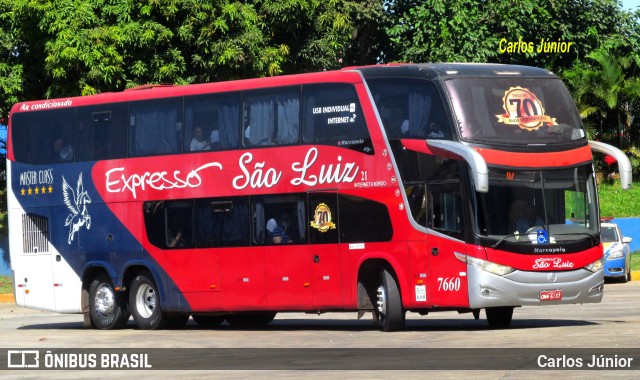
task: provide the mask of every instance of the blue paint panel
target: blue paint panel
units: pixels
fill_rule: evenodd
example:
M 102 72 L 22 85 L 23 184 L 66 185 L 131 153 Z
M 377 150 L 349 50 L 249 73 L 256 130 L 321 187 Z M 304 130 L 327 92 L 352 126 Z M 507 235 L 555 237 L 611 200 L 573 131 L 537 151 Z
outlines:
M 632 252 L 640 250 L 640 218 L 617 218 L 612 220 L 612 223 L 617 223 L 624 237 L 630 237 L 634 240 L 630 243 L 630 247 Z
M 49 234 L 51 243 L 65 259 L 80 278 L 87 263 L 103 263 L 116 277 L 121 277 L 126 267 L 133 263 L 143 265 L 150 269 L 156 278 L 162 295 L 166 296 L 162 301 L 166 310 L 178 310 L 189 306 L 182 295 L 174 290 L 178 288 L 163 269 L 143 247 L 136 238 L 118 219 L 107 206 L 97 192 L 92 181 L 91 172 L 94 162 L 34 166 L 11 162 L 13 177 L 10 184 L 18 201 L 25 212 L 34 212 L 49 218 Z M 78 192 L 86 192 L 86 198 L 76 196 Z M 131 205 L 133 212 L 137 206 L 142 207 L 138 202 Z M 72 207 L 81 212 L 75 216 Z M 68 196 L 65 204 L 65 191 Z M 77 228 L 73 229 L 74 223 Z

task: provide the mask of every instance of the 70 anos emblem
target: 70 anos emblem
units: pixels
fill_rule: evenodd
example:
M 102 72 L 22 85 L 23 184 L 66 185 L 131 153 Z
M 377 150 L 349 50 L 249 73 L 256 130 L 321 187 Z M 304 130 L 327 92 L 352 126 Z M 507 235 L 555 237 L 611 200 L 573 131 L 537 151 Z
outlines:
M 335 229 L 336 227 L 332 221 L 332 217 L 330 208 L 324 203 L 320 203 L 316 208 L 314 212 L 314 219 L 310 223 L 311 227 L 316 229 L 321 232 L 326 232 L 330 229 Z
M 538 129 L 545 124 L 548 126 L 557 125 L 555 118 L 545 115 L 545 111 L 541 101 L 537 98 L 535 94 L 529 90 L 521 87 L 512 87 L 504 93 L 503 106 L 505 113 L 497 115 L 498 121 L 510 125 L 516 125 L 520 128 L 526 130 L 533 131 Z

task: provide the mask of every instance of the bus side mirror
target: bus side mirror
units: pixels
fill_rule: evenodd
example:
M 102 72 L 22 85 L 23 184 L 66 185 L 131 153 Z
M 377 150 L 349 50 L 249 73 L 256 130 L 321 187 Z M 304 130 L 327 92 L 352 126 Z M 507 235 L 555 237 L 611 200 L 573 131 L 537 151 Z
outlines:
M 624 152 L 617 148 L 611 145 L 596 141 L 589 141 L 589 143 L 591 150 L 600 152 L 611 156 L 615 158 L 618 162 L 621 186 L 624 191 L 630 188 L 632 184 L 632 167 L 630 161 Z

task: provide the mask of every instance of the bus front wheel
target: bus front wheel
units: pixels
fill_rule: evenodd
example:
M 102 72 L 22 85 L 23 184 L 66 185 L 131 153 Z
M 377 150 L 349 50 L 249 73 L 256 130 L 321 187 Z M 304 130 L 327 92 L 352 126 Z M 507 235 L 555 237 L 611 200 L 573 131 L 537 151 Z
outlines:
M 122 299 L 122 295 L 115 291 L 111 280 L 108 275 L 104 273 L 100 273 L 91 281 L 89 289 L 89 307 L 90 319 L 93 326 L 99 329 L 106 330 L 120 328 L 125 325 L 129 317 L 127 310 L 126 304 Z
M 377 299 L 375 311 L 379 327 L 385 332 L 403 330 L 405 321 L 405 312 L 403 308 L 398 285 L 394 277 L 388 269 L 384 269 L 381 273 L 379 284 L 377 291 Z
M 140 329 L 147 330 L 151 330 L 163 328 L 167 322 L 167 316 L 161 311 L 160 298 L 158 293 L 156 284 L 149 272 L 142 272 L 133 279 L 130 289 L 130 298 L 129 302 L 131 309 L 131 313 L 136 323 Z
M 513 313 L 514 307 L 492 307 L 490 308 L 486 308 L 485 312 L 489 326 L 493 328 L 508 328 L 512 320 Z

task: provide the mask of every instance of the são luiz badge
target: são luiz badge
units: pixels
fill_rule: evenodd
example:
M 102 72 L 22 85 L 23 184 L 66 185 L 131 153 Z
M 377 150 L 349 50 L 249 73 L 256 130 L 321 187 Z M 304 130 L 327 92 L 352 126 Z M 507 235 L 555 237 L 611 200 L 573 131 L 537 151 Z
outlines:
M 316 229 L 321 232 L 326 232 L 330 229 L 335 229 L 336 227 L 332 221 L 332 217 L 330 208 L 324 203 L 320 203 L 316 208 L 314 212 L 314 219 L 310 222 L 311 227 Z

